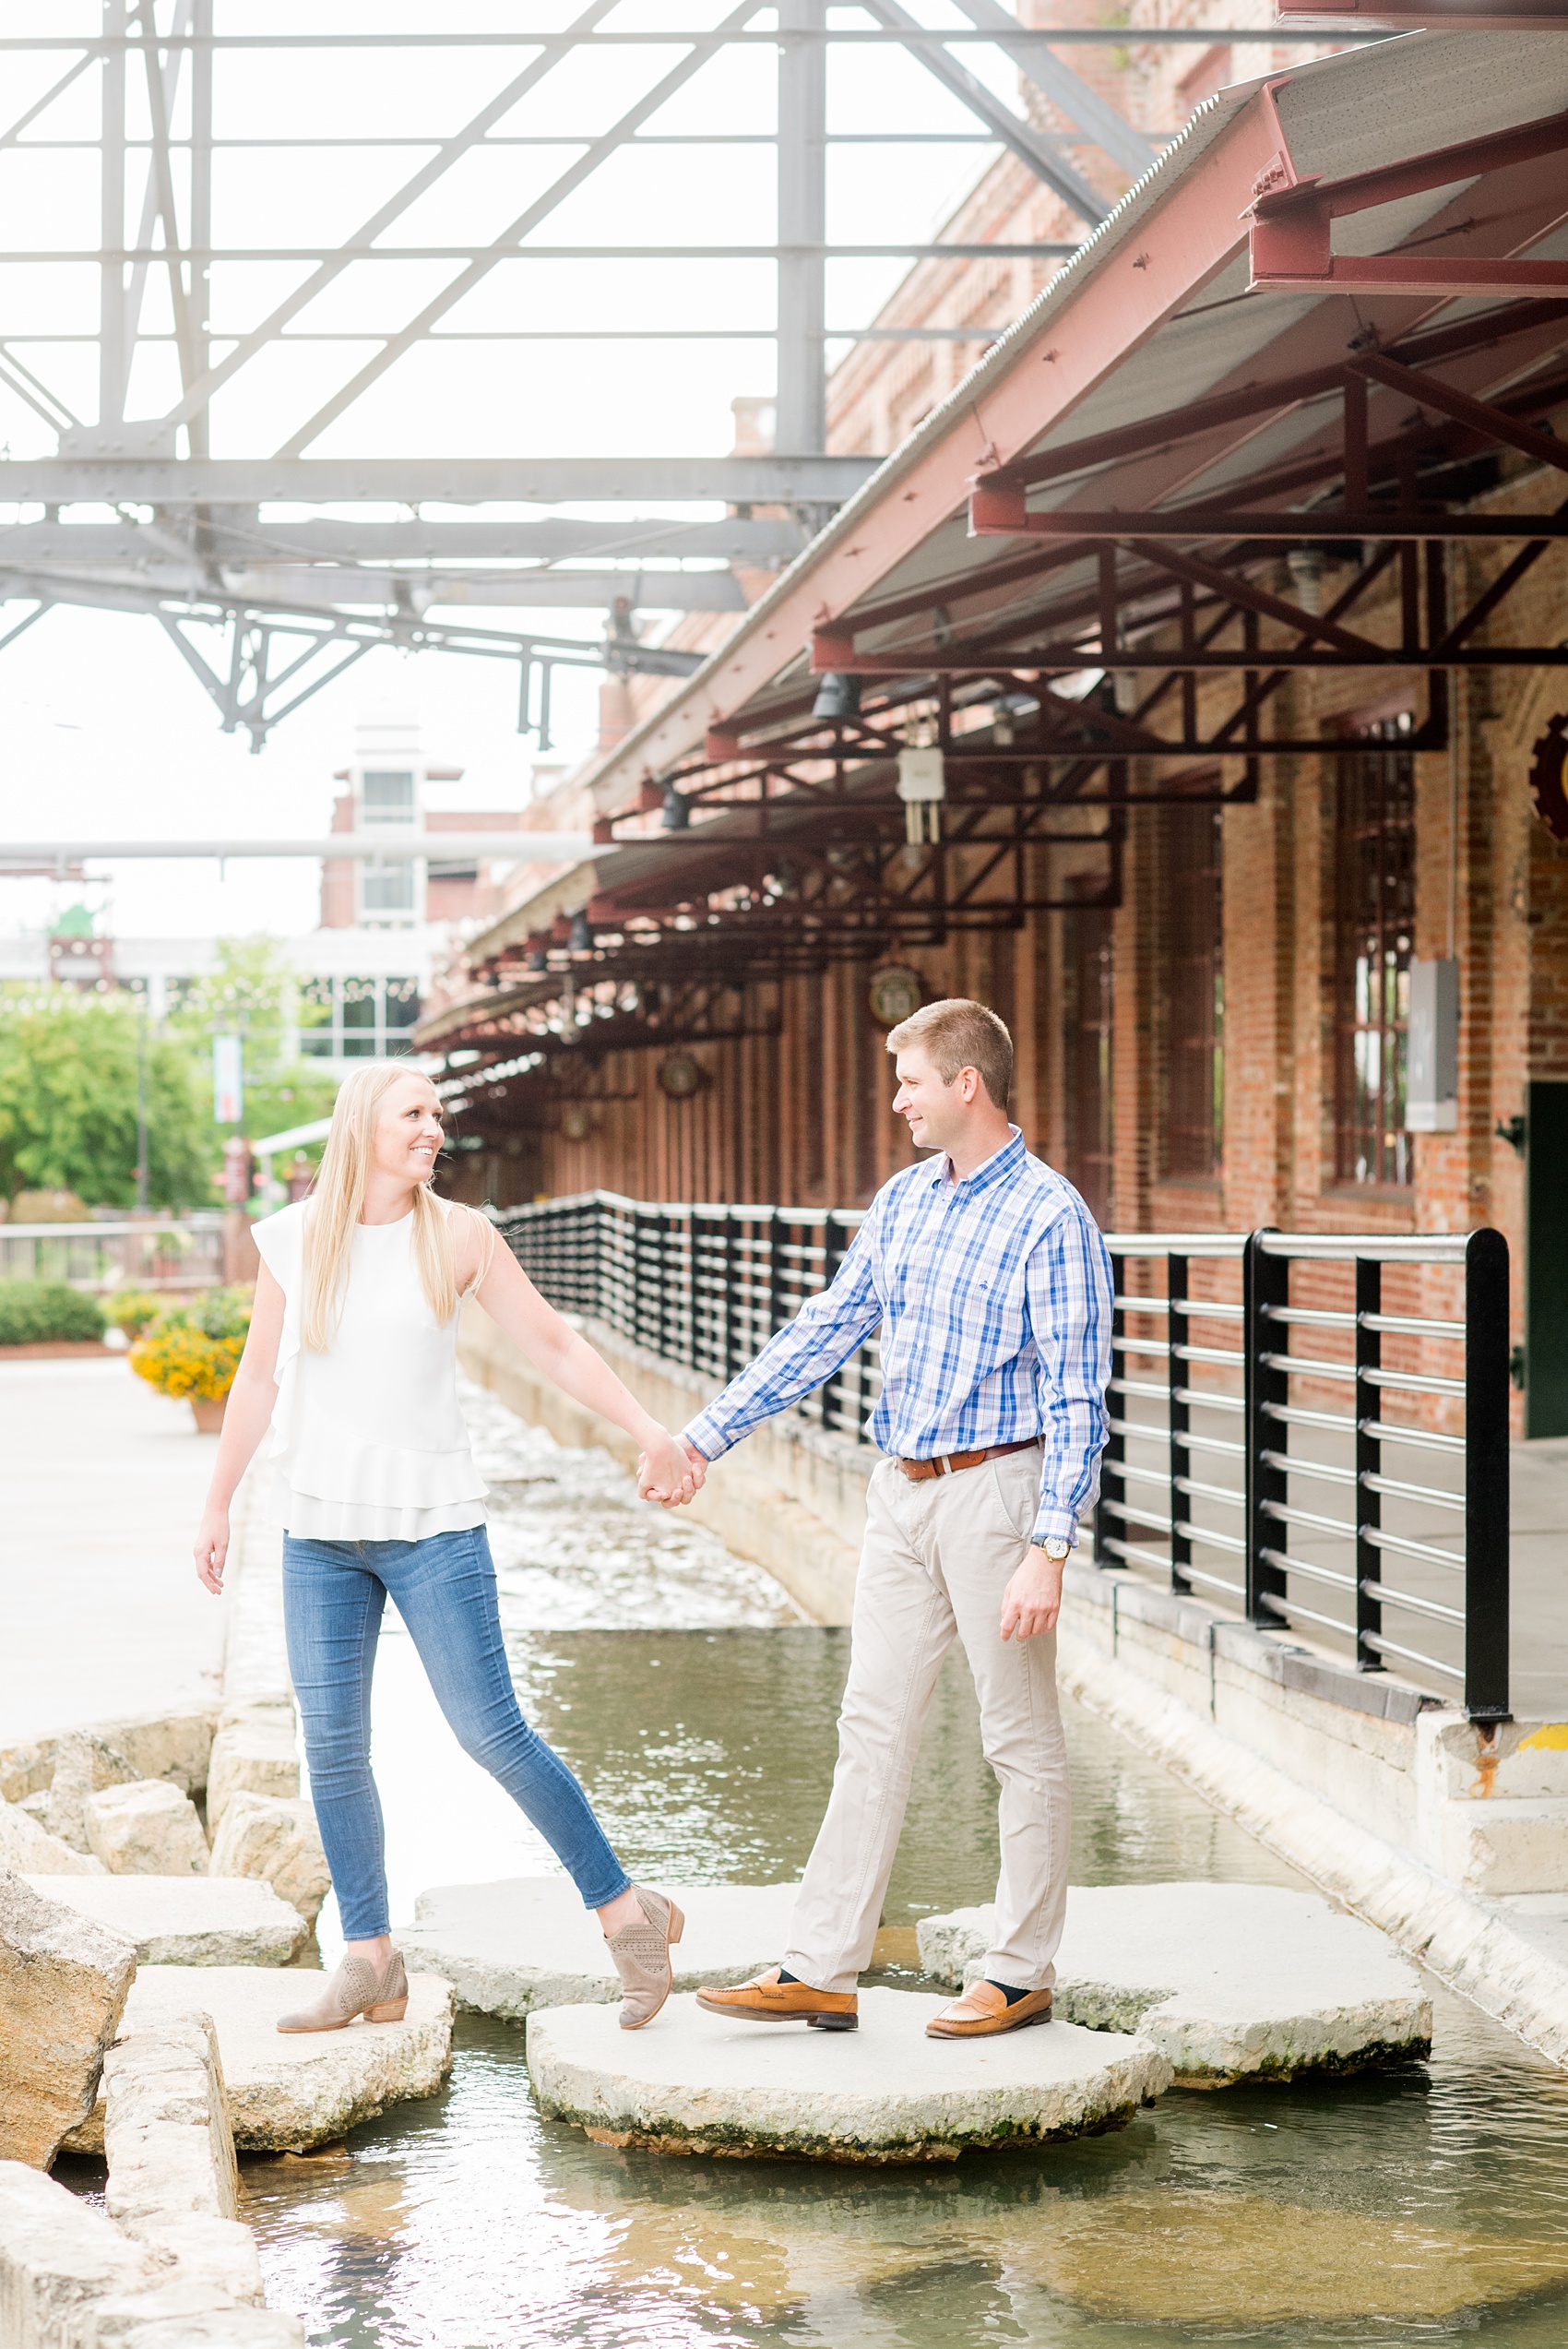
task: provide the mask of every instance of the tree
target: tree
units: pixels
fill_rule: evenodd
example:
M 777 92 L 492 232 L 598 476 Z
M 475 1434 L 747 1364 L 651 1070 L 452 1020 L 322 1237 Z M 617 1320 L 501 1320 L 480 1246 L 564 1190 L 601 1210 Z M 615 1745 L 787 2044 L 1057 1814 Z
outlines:
M 327 1016 L 322 1007 L 303 1001 L 291 963 L 280 941 L 262 936 L 219 942 L 214 971 L 195 983 L 169 1024 L 203 1070 L 202 1083 L 210 1082 L 211 1038 L 221 1033 L 238 1033 L 242 1039 L 244 1098 L 242 1126 L 211 1127 L 219 1161 L 223 1140 L 242 1130 L 252 1139 L 321 1118 L 331 1112 L 338 1081 L 297 1055 L 298 1028 L 315 1024 Z
M 21 1189 L 68 1188 L 94 1204 L 130 1207 L 136 1199 L 137 1049 L 145 1041 L 149 1204 L 185 1209 L 212 1204 L 211 1116 L 185 1044 L 149 1027 L 143 1037 L 141 1002 L 127 993 L 99 995 L 60 985 L 42 992 L 25 985 L 0 986 L 0 1191 L 8 1201 Z

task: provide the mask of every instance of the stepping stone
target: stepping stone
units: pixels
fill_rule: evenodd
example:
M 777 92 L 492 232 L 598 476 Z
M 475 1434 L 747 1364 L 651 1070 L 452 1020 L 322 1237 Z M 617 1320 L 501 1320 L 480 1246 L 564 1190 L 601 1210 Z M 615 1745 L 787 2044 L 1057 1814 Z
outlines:
M 133 1942 L 142 1965 L 283 1967 L 294 1958 L 309 1938 L 309 1929 L 298 1913 L 266 1883 L 251 1879 L 106 1874 L 88 1877 L 30 1876 L 26 1879 L 46 1897 L 113 1929 Z
M 517 2021 L 539 2008 L 618 2002 L 623 1993 L 596 1916 L 585 1909 L 573 1883 L 562 1876 L 435 1888 L 417 1897 L 414 1926 L 394 1934 L 408 1961 L 445 1976 L 455 1986 L 458 2008 Z M 663 1886 L 685 1914 L 685 1933 L 672 1952 L 676 1990 L 742 1982 L 781 1959 L 798 1886 Z
M 1167 2057 L 1182 2086 L 1220 2087 L 1249 2077 L 1287 2080 L 1302 2071 L 1348 2072 L 1423 2057 L 1431 2051 L 1431 2005 L 1416 1969 L 1377 1930 L 1310 1894 L 1270 1885 L 1194 1883 L 1071 1889 L 1057 1969 L 1054 2009 L 1058 2018 L 1094 2029 L 1137 2033 Z M 917 1930 L 925 1972 L 957 1986 L 977 1972 L 989 1946 L 994 1912 L 982 1906 L 922 1919 Z
M 732 2022 L 704 2012 L 691 1995 L 673 1997 L 649 2027 L 623 2033 L 611 2009 L 588 2005 L 534 2011 L 527 2024 L 527 2058 L 538 2102 L 547 2116 L 573 2123 L 600 2143 L 673 2153 L 802 2157 L 836 2163 L 924 2163 L 955 2161 L 965 2149 L 1034 2146 L 1121 2127 L 1171 2083 L 1170 2062 L 1145 2040 L 1052 2022 L 977 2044 L 927 2040 L 924 2026 L 945 2001 L 921 1994 L 877 1987 L 861 1994 L 859 2031 L 826 2034 L 804 2026 Z
M 277 2018 L 313 2000 L 324 1978 L 312 1970 L 239 1967 L 190 1968 L 142 1966 L 126 2002 L 119 2036 L 166 2025 L 194 2010 L 208 2013 L 215 2023 L 233 2140 L 240 2151 L 302 2151 L 342 2138 L 349 2129 L 403 2100 L 435 2095 L 450 2069 L 453 2001 L 450 1985 L 428 1974 L 410 1975 L 408 2015 L 398 2023 L 357 2022 L 341 2030 L 294 2035 L 277 2033 Z M 101 2093 L 91 2118 L 65 2140 L 70 2151 L 102 2153 L 103 2102 Z

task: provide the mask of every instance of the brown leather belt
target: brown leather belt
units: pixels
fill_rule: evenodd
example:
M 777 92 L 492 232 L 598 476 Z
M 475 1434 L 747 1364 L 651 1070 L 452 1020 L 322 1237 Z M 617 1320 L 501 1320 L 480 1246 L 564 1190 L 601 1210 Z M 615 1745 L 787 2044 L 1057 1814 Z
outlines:
M 910 1481 L 921 1481 L 973 1468 L 990 1460 L 1039 1447 L 1041 1438 L 1038 1436 L 1006 1444 L 926 1460 L 896 1460 L 896 1465 Z

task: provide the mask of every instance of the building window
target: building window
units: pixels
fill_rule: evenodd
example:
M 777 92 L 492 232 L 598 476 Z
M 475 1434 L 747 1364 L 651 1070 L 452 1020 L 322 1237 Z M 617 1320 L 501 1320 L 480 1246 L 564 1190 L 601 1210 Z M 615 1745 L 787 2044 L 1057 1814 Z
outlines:
M 361 918 L 371 924 L 411 921 L 415 909 L 415 874 L 412 860 L 364 860 L 360 866 Z M 361 818 L 366 829 L 411 827 L 416 819 L 414 774 L 410 771 L 364 770 L 361 781 Z
M 1171 806 L 1162 811 L 1159 924 L 1165 1041 L 1161 1173 L 1170 1177 L 1212 1179 L 1220 1172 L 1223 1147 L 1224 1021 L 1222 812 L 1218 806 Z
M 1415 761 L 1399 739 L 1411 730 L 1408 715 L 1366 730 L 1367 750 L 1340 761 L 1337 794 L 1335 1009 L 1336 1074 L 1336 1176 L 1341 1183 L 1406 1185 L 1412 1179 L 1408 1140 L 1404 1129 L 1408 974 L 1413 951 L 1415 912 Z
M 331 1059 L 395 1057 L 410 1050 L 410 1033 L 418 1019 L 420 1006 L 418 980 L 412 977 L 315 977 L 302 989 L 306 1002 L 317 1006 L 327 1016 L 302 1029 L 301 1048 L 304 1055 Z

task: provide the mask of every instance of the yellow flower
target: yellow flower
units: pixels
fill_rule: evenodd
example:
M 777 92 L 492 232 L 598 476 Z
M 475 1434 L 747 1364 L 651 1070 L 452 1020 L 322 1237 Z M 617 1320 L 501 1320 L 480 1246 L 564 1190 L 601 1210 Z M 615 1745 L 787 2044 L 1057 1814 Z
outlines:
M 218 1400 L 229 1393 L 245 1343 L 243 1335 L 215 1340 L 187 1327 L 155 1327 L 129 1351 L 128 1360 L 135 1372 L 163 1393 L 176 1399 Z

